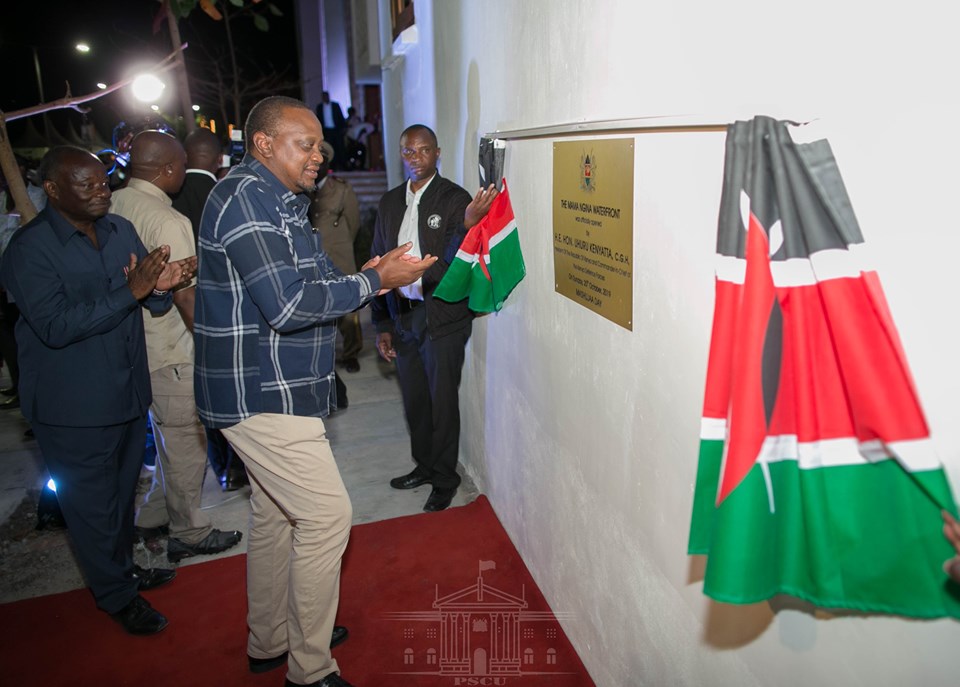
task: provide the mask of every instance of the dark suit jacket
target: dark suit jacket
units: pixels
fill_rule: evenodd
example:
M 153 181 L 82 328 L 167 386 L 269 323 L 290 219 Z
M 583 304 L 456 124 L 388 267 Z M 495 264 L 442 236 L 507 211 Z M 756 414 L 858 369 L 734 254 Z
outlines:
M 4 255 L 0 275 L 4 288 L 13 295 L 22 315 L 16 325 L 20 369 L 19 391 L 22 412 L 28 421 L 71 427 L 94 427 L 120 424 L 144 415 L 152 402 L 141 309 L 127 285 L 125 270 L 131 253 L 143 258 L 147 253 L 131 222 L 110 213 L 94 223 L 100 250 L 95 249 L 91 241 L 49 205 L 34 219 L 15 233 Z M 170 309 L 172 296 L 147 298 L 148 307 L 158 312 Z
M 201 171 L 189 170 L 186 175 L 183 185 L 179 193 L 173 196 L 173 207 L 190 219 L 196 240 L 199 235 L 200 223 L 204 206 L 210 192 L 216 184 L 216 180 Z
M 331 101 L 333 123 L 334 123 L 333 129 L 329 129 L 324 122 L 323 107 L 323 103 L 318 104 L 316 108 L 316 114 L 324 130 L 328 130 L 344 132 L 346 128 L 346 121 L 343 112 L 339 103 L 335 101 Z
M 453 303 L 433 298 L 432 293 L 446 272 L 465 236 L 464 217 L 466 208 L 472 199 L 469 193 L 458 185 L 442 177 L 438 173 L 424 192 L 418 208 L 418 227 L 421 253 L 439 256 L 439 260 L 425 272 L 422 279 L 428 331 L 433 338 L 471 326 L 473 315 L 468 306 L 468 299 Z M 380 202 L 370 255 L 382 255 L 397 246 L 400 227 L 406 210 L 406 195 L 407 181 L 384 194 Z M 379 332 L 393 330 L 393 321 L 400 318 L 397 292 L 395 290 L 372 301 L 372 318 Z

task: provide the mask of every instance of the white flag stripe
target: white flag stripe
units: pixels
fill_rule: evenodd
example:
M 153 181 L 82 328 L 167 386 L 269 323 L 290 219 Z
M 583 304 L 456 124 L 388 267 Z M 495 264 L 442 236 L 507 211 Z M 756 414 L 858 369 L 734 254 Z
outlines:
M 852 437 L 822 440 L 814 442 L 799 442 L 796 435 L 775 435 L 766 437 L 757 460 L 763 464 L 796 459 L 800 469 L 811 469 L 852 465 L 864 465 L 882 460 L 895 459 L 908 471 L 915 472 L 938 469 L 942 466 L 932 441 L 928 438 L 886 443 L 876 440 L 861 442 Z M 701 440 L 726 440 L 726 421 L 714 418 L 701 418 Z
M 701 439 L 706 440 L 726 440 L 726 420 L 722 418 L 715 418 L 703 417 L 701 420 Z
M 831 249 L 812 253 L 808 259 L 799 258 L 771 261 L 771 273 L 776 287 L 791 287 L 812 285 L 832 279 L 845 278 L 859 278 L 863 272 L 872 270 L 872 262 L 866 254 L 865 244 L 851 244 L 845 249 Z M 717 255 L 715 269 L 718 280 L 739 284 L 743 284 L 745 279 L 746 259 L 723 255 Z
M 455 257 L 455 258 L 471 264 L 478 262 L 478 258 L 477 254 L 473 253 L 469 253 L 461 249 L 459 249 Z
M 514 218 L 503 228 L 494 235 L 490 240 L 489 246 L 491 249 L 507 237 L 512 231 L 516 229 L 516 222 Z M 464 261 L 473 264 L 478 262 L 478 255 L 464 251 L 463 249 L 459 249 L 456 255 L 456 258 Z M 487 254 L 484 258 L 486 263 L 489 265 L 490 259 Z
M 920 439 L 896 442 L 891 442 L 887 444 L 888 449 L 893 452 L 895 456 L 904 468 L 911 471 L 938 469 L 942 465 L 931 439 Z
M 510 222 L 490 238 L 489 245 L 491 249 L 503 240 L 509 236 L 512 231 L 516 230 L 517 226 L 515 219 L 511 219 Z

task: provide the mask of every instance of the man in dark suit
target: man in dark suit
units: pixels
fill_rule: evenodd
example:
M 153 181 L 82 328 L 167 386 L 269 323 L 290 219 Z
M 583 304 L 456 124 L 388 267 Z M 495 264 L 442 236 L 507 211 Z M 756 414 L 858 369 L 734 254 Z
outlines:
M 141 568 L 133 563 L 134 499 L 143 454 L 147 411 L 152 399 L 140 305 L 160 313 L 170 308 L 173 299 L 167 291 L 191 279 L 196 269 L 196 257 L 169 263 L 169 246 L 162 246 L 148 254 L 129 221 L 108 213 L 111 196 L 106 169 L 96 157 L 81 148 L 61 146 L 46 153 L 39 170 L 49 204 L 35 219 L 16 232 L 4 254 L 0 276 L 4 288 L 13 295 L 22 313 L 16 327 L 21 366 L 20 393 L 22 412 L 31 425 L 50 472 L 58 485 L 58 498 L 75 547 L 76 556 L 98 607 L 114 616 L 130 634 L 153 634 L 165 628 L 167 620 L 138 593 L 171 581 L 175 571 Z
M 437 174 L 440 151 L 435 133 L 425 125 L 412 125 L 400 137 L 400 150 L 408 180 L 384 195 L 379 206 L 371 253 L 378 256 L 407 241 L 413 242 L 410 255 L 433 254 L 440 258 L 414 283 L 377 297 L 372 303 L 372 318 L 377 328 L 377 350 L 386 361 L 396 360 L 404 408 L 411 437 L 411 454 L 417 466 L 411 472 L 390 481 L 391 488 L 410 489 L 428 483 L 433 487 L 423 510 L 438 511 L 449 507 L 461 481 L 457 471 L 460 423 L 458 392 L 466 344 L 470 336 L 473 316 L 465 299 L 454 304 L 433 298 L 433 291 L 448 269 L 468 229 L 484 218 L 498 193 L 493 185 L 471 197 L 465 189 Z
M 172 196 L 173 208 L 189 218 L 193 227 L 195 240 L 198 235 L 203 208 L 209 194 L 217 182 L 217 173 L 221 167 L 222 157 L 222 149 L 220 141 L 216 134 L 205 128 L 198 128 L 185 137 L 183 145 L 187 155 L 187 168 L 184 182 L 179 192 Z
M 195 239 L 198 239 L 201 217 L 207 198 L 217 182 L 217 175 L 222 163 L 222 148 L 219 138 L 209 129 L 199 128 L 186 136 L 183 144 L 187 157 L 187 170 L 182 188 L 173 198 L 173 207 L 190 219 Z M 244 465 L 218 429 L 205 428 L 207 443 L 207 459 L 217 477 L 223 491 L 236 491 L 249 483 Z
M 339 103 L 331 100 L 328 91 L 323 91 L 321 103 L 317 105 L 316 114 L 322 126 L 324 140 L 328 141 L 334 147 L 334 164 L 333 169 L 342 169 L 346 156 L 345 138 L 347 127 L 343 112 Z

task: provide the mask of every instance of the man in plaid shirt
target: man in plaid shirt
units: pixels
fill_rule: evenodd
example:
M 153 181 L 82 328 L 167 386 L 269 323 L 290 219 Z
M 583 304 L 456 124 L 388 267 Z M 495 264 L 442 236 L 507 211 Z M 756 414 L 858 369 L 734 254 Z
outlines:
M 344 275 L 333 266 L 308 218 L 309 199 L 302 193 L 314 188 L 321 162 L 322 129 L 316 115 L 300 101 L 276 95 L 260 102 L 251 110 L 244 129 L 249 152 L 212 191 L 204 209 L 198 245 L 199 269 L 195 315 L 196 369 L 195 382 L 198 411 L 205 426 L 221 429 L 245 464 L 251 480 L 251 521 L 248 550 L 248 656 L 251 672 L 263 672 L 287 664 L 287 685 L 348 686 L 330 652 L 331 645 L 346 638 L 347 629 L 333 626 L 338 603 L 340 563 L 349 536 L 352 508 L 327 440 L 323 419 L 335 405 L 334 366 L 336 319 L 368 303 L 377 293 L 414 282 L 437 258 L 406 256 L 410 243 L 370 260 L 357 274 Z

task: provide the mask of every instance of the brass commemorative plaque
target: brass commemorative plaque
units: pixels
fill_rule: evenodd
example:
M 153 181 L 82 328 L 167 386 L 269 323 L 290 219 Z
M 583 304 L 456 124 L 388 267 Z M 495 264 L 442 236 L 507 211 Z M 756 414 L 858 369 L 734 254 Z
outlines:
M 554 143 L 553 167 L 553 217 L 555 288 L 557 292 L 632 332 L 633 256 L 633 220 L 634 139 L 604 139 Z

